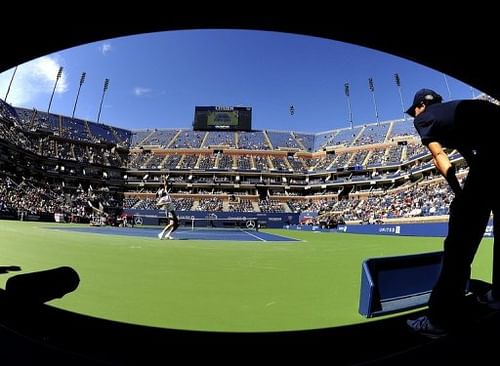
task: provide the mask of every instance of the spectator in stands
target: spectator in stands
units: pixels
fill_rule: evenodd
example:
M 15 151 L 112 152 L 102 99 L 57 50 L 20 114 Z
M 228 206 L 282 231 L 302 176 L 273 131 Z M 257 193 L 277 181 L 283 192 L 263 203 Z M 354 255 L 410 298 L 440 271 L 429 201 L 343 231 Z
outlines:
M 422 89 L 416 92 L 413 103 L 406 113 L 414 118 L 414 125 L 420 136 L 423 144 L 430 150 L 435 167 L 445 178 L 455 194 L 450 210 L 447 236 L 445 240 L 441 271 L 430 297 L 428 315 L 406 322 L 414 332 L 433 338 L 438 338 L 463 325 L 466 318 L 463 313 L 466 288 L 471 272 L 471 265 L 488 223 L 492 211 L 496 222 L 500 216 L 500 190 L 493 183 L 491 173 L 500 160 L 498 144 L 494 142 L 500 129 L 500 107 L 484 100 L 458 100 L 442 103 L 442 97 L 431 89 Z M 493 255 L 493 288 L 484 295 L 479 296 L 478 300 L 492 308 L 500 309 L 500 255 Z M 456 177 L 455 168 L 443 148 L 458 149 L 469 165 L 469 172 L 462 188 Z M 497 224 L 494 228 L 495 239 L 500 238 L 500 231 Z
M 157 193 L 157 199 L 158 197 L 157 205 L 159 208 L 165 210 L 165 214 L 167 219 L 167 224 L 163 230 L 158 234 L 158 238 L 161 240 L 165 237 L 169 239 L 175 239 L 170 235 L 177 229 L 179 225 L 177 216 L 175 212 L 175 206 L 173 202 L 171 197 L 168 192 L 168 186 L 166 177 L 163 177 L 164 187 L 159 189 Z

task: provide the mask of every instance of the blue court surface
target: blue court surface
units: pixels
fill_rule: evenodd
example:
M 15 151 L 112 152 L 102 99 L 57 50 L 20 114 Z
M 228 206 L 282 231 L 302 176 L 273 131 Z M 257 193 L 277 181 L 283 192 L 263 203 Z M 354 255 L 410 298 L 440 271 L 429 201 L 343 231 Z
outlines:
M 180 228 L 172 234 L 174 240 L 220 240 L 243 241 L 276 242 L 295 242 L 300 240 L 270 233 L 252 230 L 208 229 L 202 229 L 192 230 L 189 228 Z M 137 228 L 105 227 L 60 227 L 50 229 L 74 231 L 75 232 L 100 234 L 109 235 L 116 235 L 142 237 L 152 238 L 159 240 L 157 236 L 163 228 L 149 228 L 143 227 Z M 162 240 L 168 241 L 166 238 Z

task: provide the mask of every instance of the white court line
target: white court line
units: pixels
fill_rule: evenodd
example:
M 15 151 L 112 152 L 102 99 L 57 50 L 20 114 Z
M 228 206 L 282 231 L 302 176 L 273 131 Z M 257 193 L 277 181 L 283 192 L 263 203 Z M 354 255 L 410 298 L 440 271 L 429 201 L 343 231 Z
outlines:
M 245 231 L 241 229 L 240 230 L 240 231 L 245 233 L 261 241 L 267 242 L 267 240 L 263 239 L 258 236 L 251 233 L 247 231 Z
M 294 241 L 301 242 L 306 242 L 308 241 L 294 238 L 286 237 L 288 236 L 272 233 L 267 233 L 267 234 L 283 238 L 289 240 L 285 240 L 283 241 L 294 242 Z M 279 242 L 278 240 L 277 242 Z

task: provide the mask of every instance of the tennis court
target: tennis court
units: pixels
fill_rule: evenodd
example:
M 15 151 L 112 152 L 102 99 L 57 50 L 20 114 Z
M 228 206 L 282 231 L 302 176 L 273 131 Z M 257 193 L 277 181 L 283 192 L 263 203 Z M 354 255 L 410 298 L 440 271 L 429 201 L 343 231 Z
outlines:
M 190 227 L 181 227 L 172 234 L 175 240 L 226 240 L 235 241 L 268 242 L 297 242 L 300 240 L 284 236 L 260 231 L 237 228 L 218 228 L 206 227 L 193 229 Z M 161 231 L 162 227 L 137 227 L 133 228 L 113 227 L 61 227 L 57 227 L 49 227 L 49 229 L 64 230 L 73 231 L 81 233 L 86 233 L 110 235 L 115 235 L 150 238 L 158 240 L 157 234 Z

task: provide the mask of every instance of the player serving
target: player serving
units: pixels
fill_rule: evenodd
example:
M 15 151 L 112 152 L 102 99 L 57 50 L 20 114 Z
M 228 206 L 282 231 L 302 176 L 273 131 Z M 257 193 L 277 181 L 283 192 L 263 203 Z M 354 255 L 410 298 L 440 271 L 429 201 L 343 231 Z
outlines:
M 170 235 L 179 227 L 178 218 L 175 212 L 175 206 L 170 195 L 169 196 L 168 189 L 167 180 L 164 175 L 163 178 L 164 186 L 158 190 L 156 194 L 157 200 L 156 206 L 161 209 L 165 210 L 165 214 L 167 219 L 167 223 L 164 229 L 158 234 L 158 238 L 161 240 L 165 238 L 170 239 L 175 239 Z

